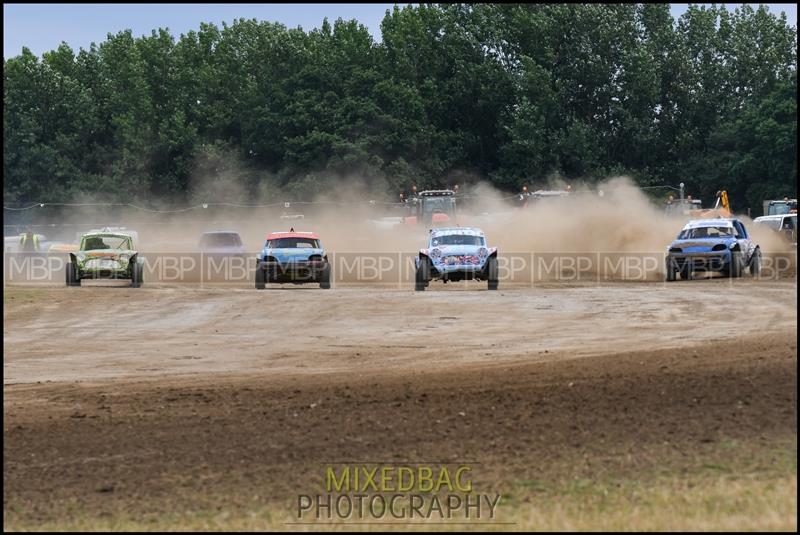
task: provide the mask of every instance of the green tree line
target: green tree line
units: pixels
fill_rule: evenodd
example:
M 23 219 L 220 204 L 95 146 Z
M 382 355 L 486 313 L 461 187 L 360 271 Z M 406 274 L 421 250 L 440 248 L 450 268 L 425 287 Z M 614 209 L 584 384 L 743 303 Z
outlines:
M 39 58 L 27 50 L 4 61 L 4 201 L 61 201 L 83 197 L 126 202 L 185 201 L 221 177 L 240 186 L 216 194 L 243 197 L 307 199 L 354 177 L 374 193 L 390 197 L 414 184 L 421 188 L 484 180 L 508 192 L 555 177 L 592 182 L 611 175 L 629 174 L 642 186 L 686 184 L 687 192 L 710 202 L 718 189 L 727 189 L 736 209 L 750 207 L 759 214 L 762 199 L 796 194 L 797 164 L 796 148 L 797 29 L 764 8 L 691 7 L 675 21 L 667 4 L 422 5 L 387 10 L 378 43 L 357 20 L 335 20 L 309 32 L 275 23 L 241 19 L 218 27 L 210 23 L 177 38 L 164 28 L 138 38 L 125 30 L 76 53 L 66 43 Z

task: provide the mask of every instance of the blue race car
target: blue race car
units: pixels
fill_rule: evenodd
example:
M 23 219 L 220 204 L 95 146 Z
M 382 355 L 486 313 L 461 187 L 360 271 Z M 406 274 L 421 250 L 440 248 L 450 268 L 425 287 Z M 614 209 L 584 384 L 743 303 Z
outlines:
M 415 291 L 424 291 L 431 279 L 439 279 L 443 282 L 465 280 L 486 280 L 489 290 L 497 290 L 498 284 L 497 247 L 487 247 L 484 234 L 480 229 L 474 228 L 450 227 L 452 228 L 435 228 L 430 230 L 427 247 L 419 250 L 419 255 L 415 260 L 416 268 Z
M 310 232 L 296 232 L 292 229 L 288 232 L 274 232 L 269 234 L 263 250 L 259 256 L 255 279 L 255 289 L 264 289 L 267 283 L 318 283 L 322 289 L 330 289 L 331 268 L 328 259 L 317 234 Z
M 695 271 L 717 271 L 728 277 L 741 277 L 743 270 L 748 267 L 753 276 L 758 276 L 761 266 L 761 254 L 760 247 L 752 242 L 742 222 L 736 219 L 704 219 L 689 221 L 668 248 L 666 260 L 666 281 L 675 281 L 679 272 L 683 280 L 689 280 Z

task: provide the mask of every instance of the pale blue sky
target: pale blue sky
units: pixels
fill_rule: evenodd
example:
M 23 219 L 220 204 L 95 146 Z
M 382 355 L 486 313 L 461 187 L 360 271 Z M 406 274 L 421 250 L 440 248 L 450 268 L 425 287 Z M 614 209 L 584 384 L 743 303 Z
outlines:
M 380 40 L 380 23 L 387 9 L 391 9 L 395 4 L 92 4 L 3 4 L 3 51 L 5 59 L 21 53 L 23 45 L 38 55 L 58 47 L 64 40 L 77 52 L 80 47 L 88 48 L 91 42 L 103 42 L 107 34 L 130 28 L 136 36 L 150 33 L 153 28 L 168 27 L 175 36 L 198 29 L 201 22 L 210 22 L 220 25 L 222 21 L 230 22 L 236 18 L 251 18 L 280 22 L 289 27 L 301 26 L 305 31 L 318 27 L 326 16 L 332 21 L 340 17 L 346 19 L 354 18 L 369 28 L 376 40 Z M 790 24 L 797 27 L 797 4 L 766 4 L 773 13 L 785 11 Z M 688 4 L 672 4 L 672 12 L 675 19 L 684 12 Z M 725 4 L 731 10 L 742 4 Z

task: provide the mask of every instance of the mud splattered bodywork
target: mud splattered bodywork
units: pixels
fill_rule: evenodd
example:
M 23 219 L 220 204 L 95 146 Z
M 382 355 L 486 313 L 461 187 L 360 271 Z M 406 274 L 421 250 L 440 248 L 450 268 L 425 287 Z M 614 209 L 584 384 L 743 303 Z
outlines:
M 120 233 L 97 232 L 82 235 L 78 251 L 70 254 L 70 262 L 67 267 L 67 286 L 79 286 L 82 279 L 130 279 L 134 287 L 140 286 L 142 282 L 142 261 L 134 247 L 132 235 Z
M 415 287 L 418 292 L 424 290 L 432 279 L 438 279 L 444 282 L 464 280 L 486 280 L 490 290 L 497 290 L 498 284 L 497 247 L 487 247 L 485 235 L 480 229 L 463 227 L 431 229 L 426 248 L 420 250 L 416 261 L 416 278 Z
M 753 276 L 759 275 L 761 264 L 761 254 L 760 247 L 752 241 L 742 222 L 737 219 L 706 219 L 689 221 L 667 249 L 666 266 L 666 280 L 675 281 L 679 272 L 682 279 L 690 279 L 694 271 L 719 271 L 725 276 L 739 278 L 745 268 L 749 268 Z

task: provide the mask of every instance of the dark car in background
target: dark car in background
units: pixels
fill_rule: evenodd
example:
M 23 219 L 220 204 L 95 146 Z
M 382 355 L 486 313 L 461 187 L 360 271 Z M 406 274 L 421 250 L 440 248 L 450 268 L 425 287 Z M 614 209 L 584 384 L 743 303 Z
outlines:
M 222 254 L 242 254 L 246 252 L 241 236 L 236 231 L 219 230 L 221 231 L 209 231 L 202 234 L 198 243 L 198 250 L 203 253 Z

